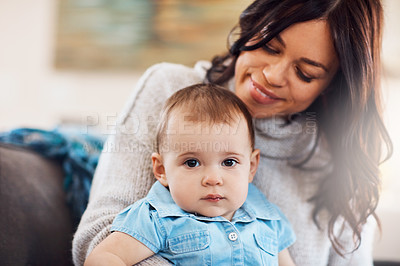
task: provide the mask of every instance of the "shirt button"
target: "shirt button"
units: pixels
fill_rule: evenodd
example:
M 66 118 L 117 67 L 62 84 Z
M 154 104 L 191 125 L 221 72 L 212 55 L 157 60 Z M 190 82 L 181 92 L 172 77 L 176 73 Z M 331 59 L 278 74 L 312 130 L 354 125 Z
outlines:
M 237 233 L 233 232 L 231 232 L 228 236 L 229 240 L 234 241 L 236 241 L 238 237 Z

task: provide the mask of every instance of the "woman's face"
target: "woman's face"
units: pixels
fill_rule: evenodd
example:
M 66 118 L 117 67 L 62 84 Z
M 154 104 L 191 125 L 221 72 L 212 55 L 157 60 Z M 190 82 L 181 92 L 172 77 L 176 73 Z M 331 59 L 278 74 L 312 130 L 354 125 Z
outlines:
M 292 25 L 264 46 L 255 50 L 241 52 L 237 60 L 235 70 L 235 87 L 236 93 L 245 103 L 254 117 L 270 117 L 276 115 L 284 116 L 303 111 L 314 101 L 329 84 L 338 69 L 339 65 L 328 24 L 325 20 L 313 20 Z M 247 45 L 255 44 L 255 40 L 250 40 Z

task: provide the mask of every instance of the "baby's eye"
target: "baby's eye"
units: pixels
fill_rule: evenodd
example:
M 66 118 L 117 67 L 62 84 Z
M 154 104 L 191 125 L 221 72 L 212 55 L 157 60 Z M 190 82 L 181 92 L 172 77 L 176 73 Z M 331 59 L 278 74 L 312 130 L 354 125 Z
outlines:
M 186 166 L 191 168 L 196 167 L 200 165 L 198 161 L 199 160 L 193 159 L 189 159 L 188 161 L 187 159 L 184 163 L 185 166 L 186 164 Z
M 224 166 L 231 167 L 235 166 L 238 162 L 234 159 L 227 159 L 223 161 L 222 164 Z

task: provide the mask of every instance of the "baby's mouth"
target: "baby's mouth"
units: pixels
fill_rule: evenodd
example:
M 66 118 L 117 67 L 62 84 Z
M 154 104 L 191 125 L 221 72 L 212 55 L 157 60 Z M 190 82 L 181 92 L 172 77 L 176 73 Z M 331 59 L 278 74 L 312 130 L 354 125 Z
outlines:
M 218 194 L 208 194 L 208 195 L 202 198 L 202 200 L 210 201 L 213 202 L 217 202 L 223 199 L 224 199 L 226 198 Z

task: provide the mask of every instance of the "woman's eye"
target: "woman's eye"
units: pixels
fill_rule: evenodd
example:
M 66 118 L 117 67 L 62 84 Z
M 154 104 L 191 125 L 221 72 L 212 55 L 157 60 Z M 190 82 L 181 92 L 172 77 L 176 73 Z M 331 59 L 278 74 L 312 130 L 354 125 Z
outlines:
M 299 78 L 304 81 L 308 83 L 309 83 L 315 78 L 311 77 L 310 77 L 306 75 L 297 67 L 296 68 L 296 72 Z
M 224 160 L 222 163 L 223 166 L 231 167 L 235 166 L 238 162 L 236 160 L 232 159 L 226 159 L 228 160 Z
M 184 165 L 185 165 L 190 168 L 196 167 L 200 165 L 198 161 L 195 159 L 189 159 L 188 161 L 187 159 L 184 163 Z
M 279 51 L 271 47 L 271 46 L 267 44 L 263 46 L 263 49 L 269 53 L 270 54 L 276 55 L 279 54 Z

